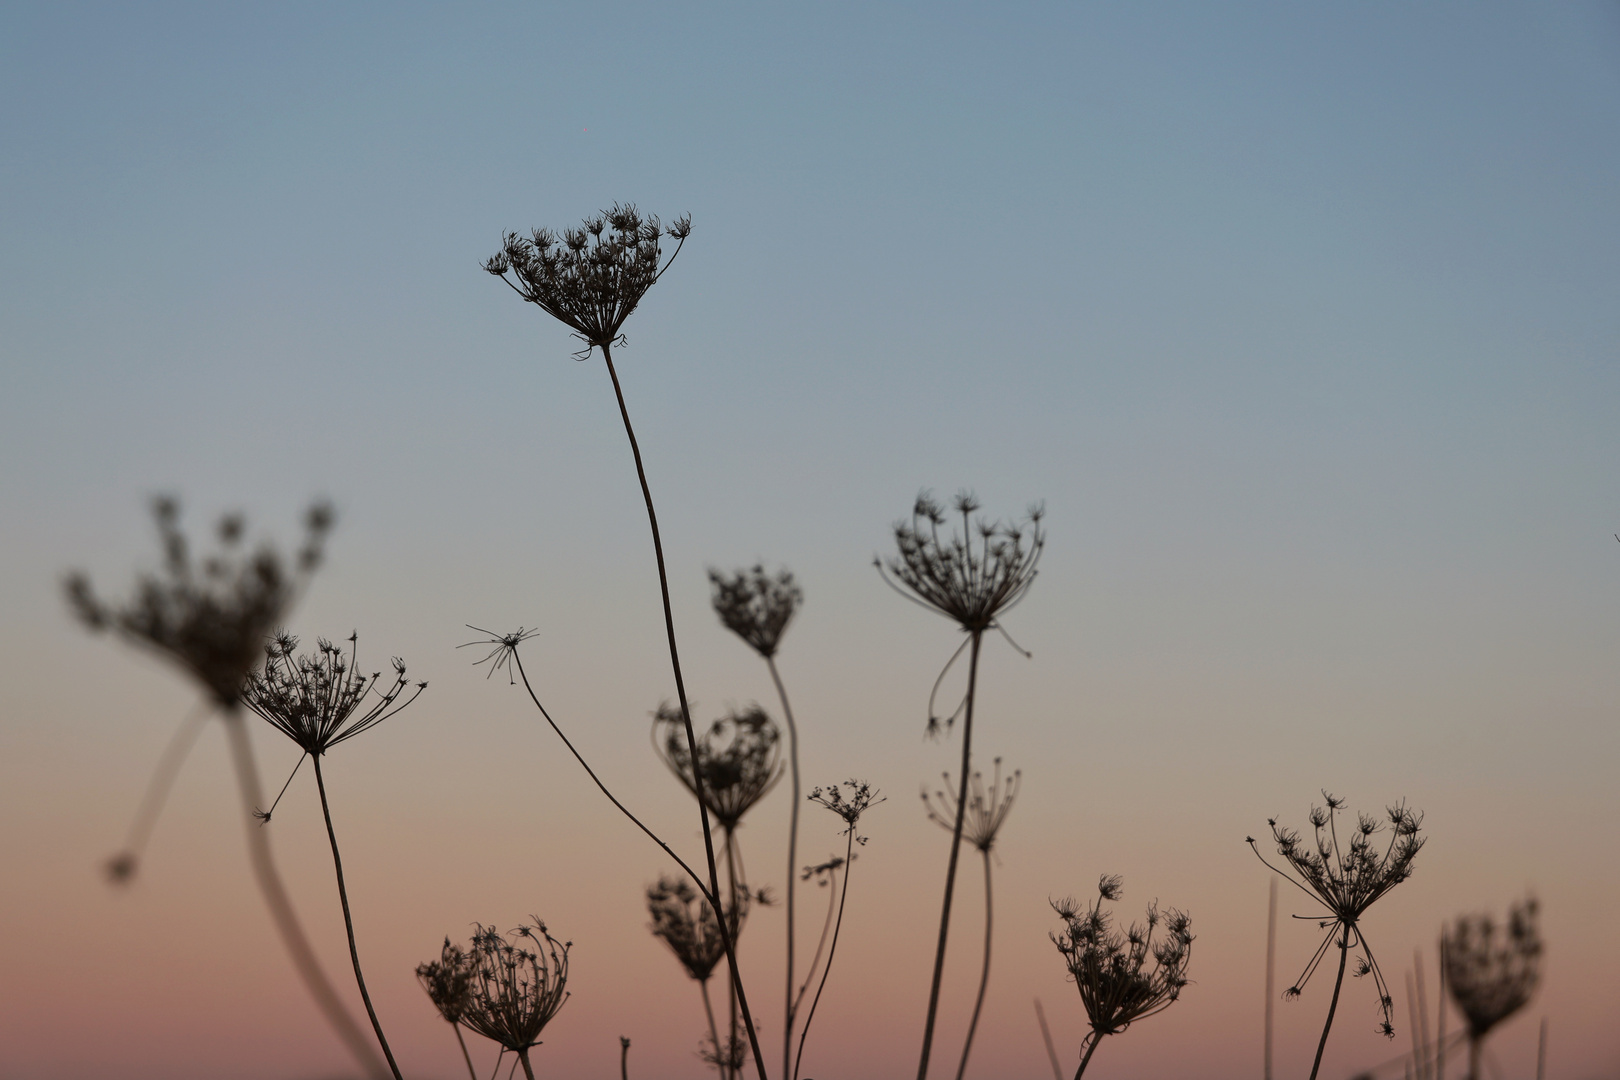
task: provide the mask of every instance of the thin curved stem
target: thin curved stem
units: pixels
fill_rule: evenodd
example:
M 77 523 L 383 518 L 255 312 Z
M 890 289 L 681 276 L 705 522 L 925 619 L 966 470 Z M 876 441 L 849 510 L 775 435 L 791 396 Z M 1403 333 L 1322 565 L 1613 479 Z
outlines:
M 455 1033 L 469 1071 L 471 1080 L 478 1080 L 473 1064 L 463 1036 L 461 1032 L 460 1024 L 453 1021 L 451 1025 Z
M 801 797 L 801 783 L 797 729 L 785 689 L 772 656 L 767 655 L 765 659 L 780 699 L 790 738 L 790 764 L 792 791 L 788 853 L 788 869 L 785 888 L 786 941 L 785 1016 L 783 1040 L 783 1078 L 788 1074 L 795 1006 L 793 990 L 795 967 L 795 888 L 797 880 L 797 860 L 796 849 Z
M 361 996 L 378 1041 L 396 1080 L 403 1080 L 381 1027 L 365 984 L 360 964 L 338 846 L 329 809 L 321 766 L 321 755 L 315 753 L 313 760 L 322 809 L 333 855 L 336 877 L 353 969 Z
M 838 913 L 834 928 L 826 964 L 823 969 L 822 976 L 801 1033 L 798 1050 L 794 1063 L 793 1080 L 797 1080 L 806 1039 L 818 1004 L 828 978 L 835 953 L 847 894 L 855 829 L 852 823 L 848 831 L 844 875 L 838 907 Z
M 829 901 L 822 931 L 818 940 L 817 946 L 807 970 L 808 973 L 804 982 L 799 988 L 793 1002 L 793 1013 L 795 1017 L 808 989 L 809 983 L 813 978 L 832 927 L 837 901 L 837 890 L 829 886 Z M 833 874 L 838 874 L 834 869 Z M 845 868 L 847 873 L 847 863 Z
M 1339 945 L 1342 953 L 1334 989 L 1326 1022 L 1321 1036 L 1309 1080 L 1316 1080 L 1341 991 L 1349 949 L 1349 926 L 1343 929 Z
M 992 941 L 992 886 L 990 850 L 984 847 L 980 852 L 983 856 L 985 877 L 985 935 L 982 971 L 975 1006 L 965 1040 L 956 1080 L 963 1080 L 971 1048 L 985 997 L 990 969 Z
M 972 631 L 969 676 L 965 711 L 960 785 L 935 959 L 923 1042 L 918 1069 L 918 1080 L 926 1080 L 937 1015 L 946 950 L 952 901 L 971 772 L 971 740 L 978 664 L 982 631 Z
M 188 713 L 167 744 L 151 777 L 125 839 L 124 851 L 138 858 L 143 852 L 180 770 L 190 753 L 206 721 L 209 708 L 208 702 L 204 699 Z
M 604 342 L 600 344 L 632 452 L 648 515 L 659 578 L 665 626 L 673 673 L 693 767 L 694 791 L 698 801 L 712 896 L 718 898 L 720 891 L 718 867 L 705 795 L 699 755 L 680 663 L 669 594 L 668 581 L 655 509 L 641 456 L 618 377 L 612 361 L 610 343 Z M 730 978 L 736 991 L 755 1062 L 759 1080 L 767 1080 L 767 1072 L 740 975 L 733 938 L 724 918 L 724 907 L 716 903 L 717 923 L 727 960 Z
M 375 1077 L 387 1077 L 388 1071 L 343 1004 L 318 963 L 289 900 L 271 854 L 268 831 L 260 827 L 253 814 L 263 800 L 250 739 L 240 711 L 230 708 L 222 713 L 243 804 L 250 861 L 256 881 L 278 931 L 294 965 L 321 1012 L 365 1070 Z
M 1094 1029 L 1088 1032 L 1085 1041 L 1085 1050 L 1073 1080 L 1080 1080 L 1095 1050 L 1100 1042 L 1100 1037 Z
M 1058 1057 L 1040 1000 L 1036 998 L 1033 1003 L 1045 1046 L 1053 1072 L 1054 1080 L 1062 1080 L 1061 1070 Z

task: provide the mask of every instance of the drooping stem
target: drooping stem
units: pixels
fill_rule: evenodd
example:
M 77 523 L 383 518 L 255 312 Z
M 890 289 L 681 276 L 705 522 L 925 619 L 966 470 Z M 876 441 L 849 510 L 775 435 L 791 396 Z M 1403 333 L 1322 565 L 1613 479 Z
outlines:
M 783 1077 L 787 1077 L 795 1008 L 794 994 L 795 954 L 795 887 L 797 879 L 797 865 L 796 846 L 801 797 L 801 785 L 797 729 L 785 689 L 772 655 L 765 658 L 780 699 L 789 734 L 792 794 L 788 851 L 788 870 L 785 887 L 786 942 L 785 1017 L 783 1040 Z
M 1309 1080 L 1316 1080 L 1320 1066 L 1342 986 L 1348 956 L 1350 928 L 1345 925 L 1339 943 L 1341 957 L 1327 1019 L 1321 1036 Z
M 321 766 L 322 754 L 312 754 L 313 762 L 323 813 L 333 855 L 336 877 L 353 969 L 361 996 L 378 1041 L 396 1080 L 403 1080 L 385 1037 L 376 1014 L 365 983 L 359 960 L 338 845 L 329 809 Z
M 451 1025 L 455 1033 L 469 1071 L 471 1080 L 478 1080 L 473 1064 L 460 1028 L 460 1024 L 453 1021 Z
M 1084 1042 L 1085 1049 L 1074 1078 L 1074 1080 L 1080 1080 L 1097 1046 L 1100 1042 L 1100 1035 L 1093 1029 L 1087 1033 Z
M 535 1075 L 529 1060 L 528 1048 L 524 1048 L 517 1051 L 519 1060 L 523 1067 L 527 1080 L 534 1080 Z
M 669 595 L 668 581 L 655 509 L 642 460 L 620 384 L 611 357 L 611 344 L 603 341 L 600 346 L 614 390 L 632 452 L 649 520 L 660 584 L 665 626 L 673 673 L 693 770 L 694 792 L 698 801 L 712 896 L 716 898 L 717 923 L 727 960 L 730 978 L 736 992 L 755 1061 L 758 1080 L 767 1080 L 767 1072 L 740 975 L 733 938 L 724 916 L 724 907 L 717 902 L 720 892 L 719 874 L 695 734 L 680 664 Z
M 991 960 L 992 936 L 992 875 L 990 852 L 989 848 L 981 848 L 984 864 L 985 886 L 985 933 L 982 971 L 975 1006 L 965 1040 L 956 1080 L 963 1080 L 976 1029 L 986 992 Z
M 250 739 L 240 711 L 233 706 L 222 713 L 244 809 L 248 849 L 255 878 L 279 934 L 299 974 L 319 1008 L 346 1046 L 367 1072 L 376 1077 L 387 1077 L 387 1069 L 345 1008 L 319 964 L 297 918 L 273 860 L 266 831 L 253 816 L 263 800 Z
M 793 1080 L 797 1080 L 806 1039 L 818 1004 L 826 983 L 835 954 L 849 882 L 855 829 L 852 823 L 848 831 L 843 881 L 838 906 L 838 912 L 829 949 L 826 963 L 822 971 L 822 976 L 802 1030 L 793 1068 Z
M 923 1041 L 918 1070 L 918 1080 L 926 1080 L 937 1015 L 946 950 L 953 893 L 968 794 L 971 765 L 971 742 L 977 672 L 982 630 L 972 631 L 968 685 L 965 706 L 960 785 L 944 893 L 941 918 Z

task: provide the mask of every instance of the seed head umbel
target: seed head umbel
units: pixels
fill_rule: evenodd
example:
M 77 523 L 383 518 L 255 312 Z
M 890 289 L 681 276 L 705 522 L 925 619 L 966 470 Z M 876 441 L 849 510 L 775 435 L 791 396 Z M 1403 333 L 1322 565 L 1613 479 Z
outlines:
M 165 657 L 193 676 L 220 707 L 235 708 L 246 677 L 257 661 L 267 639 L 320 562 L 333 519 L 332 507 L 323 502 L 314 503 L 305 514 L 305 540 L 290 562 L 268 543 L 248 551 L 244 544 L 245 520 L 237 514 L 223 516 L 216 527 L 218 548 L 199 562 L 193 559 L 189 542 L 179 523 L 180 509 L 176 499 L 164 497 L 153 500 L 152 511 L 163 550 L 162 570 L 137 576 L 133 597 L 121 604 L 106 603 L 96 595 L 86 574 L 74 571 L 63 581 L 69 605 L 84 624 L 92 630 L 112 630 L 131 642 Z
M 392 676 L 386 680 L 382 672 L 362 673 L 357 666 L 357 634 L 350 634 L 348 654 L 328 640 L 319 638 L 315 653 L 295 656 L 298 639 L 282 632 L 266 648 L 263 668 L 248 675 L 241 695 L 248 708 L 284 733 L 308 755 L 316 756 L 396 715 L 418 697 L 427 684 L 408 681 L 404 662 L 396 657 L 391 660 Z
M 681 217 L 667 227 L 655 216 L 643 216 L 633 204 L 615 204 L 612 208 L 558 234 L 548 229 L 536 229 L 526 236 L 514 232 L 506 234 L 500 251 L 485 263 L 485 270 L 506 282 L 523 300 L 533 303 L 569 327 L 586 346 L 579 358 L 584 359 L 593 348 L 607 347 L 620 338 L 622 326 L 644 295 L 673 262 L 690 231 L 690 217 Z M 676 240 L 676 251 L 662 262 L 661 240 L 665 238 Z
M 647 888 L 646 895 L 651 922 L 648 929 L 666 944 L 692 979 L 703 983 L 712 976 L 714 969 L 724 956 L 724 947 L 714 910 L 685 878 L 661 876 L 658 883 Z M 746 887 L 740 887 L 726 914 L 728 930 L 735 941 L 746 919 L 752 898 Z
M 1511 906 L 1505 926 L 1500 926 L 1488 915 L 1460 916 L 1442 935 L 1442 955 L 1448 987 L 1455 1003 L 1467 1020 L 1471 1037 L 1477 1040 L 1528 1004 L 1538 984 L 1543 946 L 1538 927 L 1538 904 L 1534 897 Z
M 740 637 L 765 659 L 775 655 L 782 635 L 802 602 L 803 595 L 791 572 L 783 568 L 773 575 L 757 564 L 752 568 L 727 574 L 711 567 L 708 572 L 712 590 L 712 605 L 725 626 Z
M 531 916 L 532 924 L 522 924 L 503 936 L 495 927 L 477 924 L 469 955 L 471 969 L 468 996 L 460 1020 L 465 1027 L 520 1055 L 540 1042 L 539 1036 L 570 995 L 566 990 L 570 943 L 557 941 L 539 918 Z
M 1079 991 L 1092 1032 L 1092 1038 L 1123 1032 L 1133 1023 L 1170 1007 L 1186 985 L 1191 943 L 1190 916 L 1174 908 L 1162 913 L 1156 903 L 1149 906 L 1144 923 L 1134 923 L 1123 932 L 1116 927 L 1111 914 L 1102 909 L 1103 901 L 1117 901 L 1122 894 L 1122 879 L 1115 874 L 1100 878 L 1096 899 L 1085 905 L 1070 899 L 1052 901 L 1053 910 L 1065 921 L 1062 931 L 1050 935 Z
M 703 797 L 708 810 L 725 830 L 734 830 L 743 816 L 772 789 L 783 773 L 779 728 L 757 704 L 717 718 L 697 740 L 698 764 L 703 780 Z M 695 795 L 691 755 L 679 706 L 666 702 L 654 714 L 653 732 L 655 749 L 675 776 Z
M 442 1017 L 452 1024 L 458 1024 L 470 1001 L 473 972 L 472 957 L 463 949 L 445 937 L 440 959 L 419 965 L 415 971 L 419 982 Z
M 857 833 L 858 822 L 863 814 L 871 807 L 886 801 L 879 791 L 864 781 L 851 779 L 839 784 L 814 788 L 807 799 L 837 814 L 847 826 L 840 835 L 851 835 L 855 843 L 866 845 L 867 838 Z
M 981 773 L 976 771 L 971 776 L 968 802 L 964 812 L 962 838 L 982 852 L 989 852 L 994 845 L 997 834 L 1009 814 L 1021 784 L 1021 771 L 1015 770 L 1010 776 L 1002 778 L 1000 757 L 994 760 L 994 778 L 987 790 Z M 943 775 L 944 786 L 930 794 L 924 787 L 922 797 L 928 819 L 949 832 L 954 832 L 958 800 L 948 773 Z
M 949 521 L 944 508 L 926 491 L 918 496 L 910 519 L 893 526 L 898 555 L 876 563 L 880 572 L 904 596 L 958 623 L 965 632 L 981 632 L 994 627 L 997 618 L 1022 600 L 1036 575 L 1036 567 L 1044 547 L 1043 506 L 1033 505 L 1022 522 L 1006 523 L 973 516 L 981 505 L 971 493 L 957 494 L 952 507 L 961 520 L 960 531 L 942 535 L 941 529 Z

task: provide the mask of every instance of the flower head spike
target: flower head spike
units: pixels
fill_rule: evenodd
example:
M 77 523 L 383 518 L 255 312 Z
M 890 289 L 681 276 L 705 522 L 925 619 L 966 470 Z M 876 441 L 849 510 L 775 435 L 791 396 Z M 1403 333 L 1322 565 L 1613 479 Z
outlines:
M 529 236 L 507 233 L 500 252 L 486 262 L 484 269 L 505 281 L 524 300 L 533 303 L 569 327 L 586 346 L 584 353 L 613 344 L 620 336 L 622 326 L 642 298 L 673 261 L 690 232 L 690 217 L 681 217 L 665 228 L 656 216 L 642 216 L 632 204 L 615 204 L 611 210 L 586 219 L 579 228 L 565 229 L 560 235 L 546 229 L 534 229 Z M 676 251 L 663 263 L 660 242 L 665 236 L 676 241 Z
M 468 998 L 459 1021 L 469 1029 L 526 1058 L 528 1050 L 539 1043 L 539 1035 L 569 997 L 566 989 L 569 943 L 556 941 L 542 921 L 533 916 L 533 925 L 523 924 L 503 936 L 494 926 L 477 924 L 468 958 L 470 966 Z
M 305 514 L 306 537 L 290 566 L 272 546 L 264 545 L 250 552 L 243 547 L 244 521 L 240 515 L 226 515 L 218 525 L 219 550 L 196 563 L 179 522 L 178 501 L 166 497 L 153 500 L 152 510 L 164 554 L 162 571 L 138 576 L 134 596 L 122 605 L 111 605 L 96 597 L 86 574 L 74 572 L 64 581 L 69 605 L 91 630 L 112 629 L 128 640 L 167 657 L 196 679 L 220 707 L 235 708 L 244 680 L 257 661 L 266 640 L 319 563 L 334 516 L 328 504 L 314 503 Z
M 1337 939 L 1341 951 L 1360 950 L 1357 974 L 1372 974 L 1382 1011 L 1381 1029 L 1393 1030 L 1393 997 L 1360 927 L 1360 919 L 1371 905 L 1412 875 L 1415 858 L 1426 840 L 1420 835 L 1422 816 L 1401 803 L 1387 808 L 1383 824 L 1363 816 L 1342 842 L 1337 833 L 1337 819 L 1345 810 L 1346 800 L 1323 792 L 1327 807 L 1312 807 L 1309 817 L 1314 833 L 1308 843 L 1297 831 L 1269 822 L 1283 869 L 1261 857 L 1255 839 L 1246 840 L 1263 863 L 1327 909 L 1319 923 L 1328 932 L 1286 997 L 1297 997 Z M 1387 843 L 1378 838 L 1387 829 Z
M 1016 770 L 1003 782 L 1000 757 L 994 759 L 994 779 L 987 791 L 981 773 L 974 772 L 971 778 L 969 799 L 963 815 L 964 824 L 962 837 L 982 852 L 990 852 L 1000 828 L 1009 814 L 1021 784 L 1021 771 Z M 922 798 L 929 819 L 947 831 L 954 831 L 958 802 L 948 773 L 943 775 L 944 787 L 930 794 L 924 787 Z
M 1537 925 L 1538 905 L 1533 896 L 1510 907 L 1506 926 L 1499 926 L 1489 915 L 1461 916 L 1442 935 L 1442 955 L 1448 987 L 1455 1002 L 1467 1019 L 1471 1038 L 1477 1040 L 1528 1003 L 1538 984 L 1543 946 Z
M 776 653 L 782 635 L 803 600 L 803 594 L 789 570 L 781 569 L 774 575 L 767 574 L 762 565 L 757 564 L 749 570 L 739 570 L 729 575 L 710 567 L 708 573 L 712 588 L 712 605 L 726 627 L 739 636 L 764 658 L 770 658 Z
M 467 624 L 467 628 L 489 636 L 483 639 L 456 646 L 461 648 L 477 645 L 489 645 L 492 649 L 481 659 L 474 662 L 474 666 L 491 663 L 486 679 L 502 668 L 508 671 L 510 681 L 515 684 L 514 662 L 519 644 L 539 634 L 538 629 L 526 629 L 521 626 L 513 633 L 499 634 Z
M 1125 1031 L 1132 1023 L 1169 1008 L 1189 981 L 1186 975 L 1194 936 L 1190 932 L 1190 916 L 1174 908 L 1162 913 L 1156 903 L 1148 907 L 1145 924 L 1133 924 L 1123 932 L 1115 926 L 1111 914 L 1102 910 L 1103 901 L 1117 901 L 1122 893 L 1122 880 L 1114 874 L 1100 878 L 1097 898 L 1085 906 L 1071 899 L 1051 902 L 1054 910 L 1064 922 L 1063 931 L 1050 935 L 1080 993 L 1091 1029 L 1086 1040 L 1086 1062 L 1100 1037 Z
M 703 780 L 703 797 L 708 810 L 725 830 L 734 830 L 744 814 L 772 789 L 784 771 L 780 756 L 780 733 L 774 721 L 756 705 L 728 713 L 715 721 L 698 739 L 698 761 Z M 693 791 L 693 770 L 684 721 L 678 707 L 666 702 L 654 713 L 654 746 L 664 762 L 689 791 Z
M 439 960 L 418 965 L 416 972 L 419 981 L 442 1017 L 453 1025 L 459 1023 L 470 999 L 473 970 L 472 958 L 467 952 L 446 937 Z
M 397 657 L 392 660 L 393 678 L 385 683 L 381 672 L 366 674 L 356 669 L 357 633 L 348 637 L 349 651 L 320 638 L 315 653 L 295 656 L 298 639 L 281 632 L 265 650 L 264 668 L 249 674 L 242 693 L 244 704 L 295 742 L 307 754 L 316 757 L 398 713 L 416 699 L 427 684 L 419 681 L 408 697 L 401 698 L 413 684 L 407 679 L 405 663 Z
M 724 947 L 714 910 L 685 878 L 661 876 L 658 883 L 646 889 L 651 932 L 668 946 L 691 978 L 700 982 L 707 981 L 724 955 Z M 733 902 L 726 910 L 727 928 L 734 939 L 739 935 L 753 899 L 746 887 L 739 887 Z

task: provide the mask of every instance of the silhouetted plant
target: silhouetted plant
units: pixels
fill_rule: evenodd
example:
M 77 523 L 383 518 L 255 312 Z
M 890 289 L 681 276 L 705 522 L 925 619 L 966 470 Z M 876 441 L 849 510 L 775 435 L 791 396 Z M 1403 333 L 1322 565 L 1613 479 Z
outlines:
M 1468 1080 L 1479 1080 L 1482 1044 L 1489 1031 L 1527 1005 L 1538 984 L 1543 947 L 1537 924 L 1538 904 L 1533 896 L 1510 906 L 1506 925 L 1500 928 L 1489 915 L 1459 916 L 1451 928 L 1442 932 L 1441 952 L 1447 983 L 1452 997 L 1468 1023 L 1469 1055 Z
M 732 1036 L 728 1037 L 724 1051 L 708 990 L 708 982 L 715 967 L 724 956 L 724 947 L 714 909 L 687 880 L 662 875 L 657 883 L 646 890 L 651 932 L 666 944 L 690 977 L 698 983 L 709 1028 L 709 1039 L 714 1052 L 703 1056 L 718 1068 L 722 1077 L 734 1074 L 741 1066 L 744 1047 Z M 733 940 L 738 939 L 753 897 L 745 887 L 735 890 L 733 903 L 727 906 L 726 921 Z
M 416 970 L 418 980 L 441 1016 L 451 1025 L 464 1056 L 471 1080 L 479 1080 L 460 1029 L 462 1016 L 471 1000 L 472 960 L 468 953 L 445 937 L 440 959 L 419 965 Z
M 298 639 L 282 632 L 265 649 L 266 658 L 262 670 L 248 674 L 241 696 L 246 706 L 294 742 L 303 752 L 293 773 L 307 756 L 312 762 L 332 853 L 352 964 L 360 993 L 378 1040 L 396 1080 L 400 1080 L 399 1070 L 378 1020 L 361 969 L 338 845 L 329 809 L 321 762 L 328 750 L 397 714 L 419 696 L 427 682 L 418 682 L 410 697 L 400 700 L 410 686 L 404 662 L 396 656 L 392 661 L 394 676 L 390 683 L 383 683 L 380 671 L 366 676 L 357 666 L 357 632 L 348 638 L 351 648 L 347 659 L 340 648 L 326 639 L 318 639 L 316 653 L 294 657 Z M 259 816 L 268 823 L 273 807 Z
M 865 846 L 868 838 L 857 833 L 859 820 L 868 809 L 887 800 L 866 782 L 852 779 L 843 783 L 814 789 L 807 799 L 835 813 L 846 824 L 842 833 L 846 838 L 846 854 L 843 861 L 843 880 L 839 896 L 837 915 L 820 981 L 804 1023 L 794 1061 L 792 1080 L 797 1080 L 807 1037 L 817 1007 L 828 978 L 835 954 L 846 900 L 850 866 L 854 858 L 853 845 L 858 844 Z
M 91 631 L 111 631 L 137 647 L 162 657 L 182 669 L 201 689 L 224 723 L 242 803 L 250 861 L 256 882 L 295 967 L 322 1012 L 349 1049 L 370 1072 L 380 1075 L 386 1070 L 321 969 L 281 881 L 266 834 L 254 825 L 253 815 L 263 801 L 250 738 L 240 712 L 240 693 L 266 642 L 319 565 L 334 518 L 330 505 L 317 501 L 305 511 L 305 539 L 290 561 L 268 544 L 247 548 L 245 519 L 239 514 L 225 514 L 217 524 L 218 549 L 198 561 L 181 526 L 179 502 L 162 496 L 151 504 L 164 555 L 160 571 L 138 574 L 131 598 L 119 604 L 98 598 L 86 573 L 74 571 L 63 580 L 68 604 Z M 108 861 L 107 870 L 114 881 L 129 881 L 170 787 L 197 732 L 196 716 L 188 717 L 164 754 L 132 826 L 126 848 Z
M 960 534 L 940 535 L 947 518 L 943 507 L 925 491 L 915 500 L 911 520 L 893 526 L 899 556 L 874 562 L 886 582 L 903 596 L 956 622 L 967 635 L 936 680 L 933 694 L 964 648 L 970 648 L 968 684 L 962 701 L 945 720 L 948 728 L 960 713 L 964 720 L 960 781 L 924 1035 L 917 1080 L 926 1079 L 937 1015 L 958 858 L 971 773 L 971 744 L 979 658 L 983 633 L 1000 628 L 997 619 L 1023 599 L 1036 575 L 1036 567 L 1044 547 L 1043 508 L 1032 506 L 1024 523 L 1008 524 L 972 518 L 981 505 L 970 493 L 959 494 L 952 505 L 961 518 Z M 938 722 L 930 695 L 928 733 L 938 733 Z
M 786 932 L 785 1011 L 782 1044 L 784 1078 L 788 1076 L 795 1011 L 794 981 L 795 973 L 797 840 L 801 798 L 801 785 L 797 728 L 783 682 L 774 661 L 780 640 L 803 599 L 802 591 L 786 568 L 771 576 L 759 565 L 727 575 L 712 567 L 708 570 L 713 607 L 725 626 L 739 636 L 764 659 L 778 692 L 789 737 L 789 773 L 792 787 L 788 845 L 788 871 L 786 879 Z
M 1134 923 L 1123 934 L 1114 928 L 1111 915 L 1101 910 L 1102 901 L 1117 901 L 1122 893 L 1122 879 L 1115 874 L 1100 878 L 1097 898 L 1089 905 L 1079 905 L 1072 899 L 1051 902 L 1055 912 L 1066 922 L 1062 933 L 1050 935 L 1078 988 L 1090 1024 L 1075 1080 L 1082 1076 L 1102 1036 L 1123 1033 L 1132 1023 L 1161 1012 L 1175 1002 L 1187 983 L 1186 973 L 1193 939 L 1189 916 L 1175 908 L 1161 915 L 1156 903 L 1148 907 L 1145 926 Z M 1155 943 L 1154 934 L 1163 921 L 1163 936 Z M 1144 971 L 1150 956 L 1154 964 Z
M 468 956 L 470 961 L 469 993 L 459 1021 L 466 1027 L 516 1054 L 529 1080 L 535 1078 L 528 1051 L 540 1044 L 540 1034 L 570 996 L 566 989 L 570 942 L 560 942 L 551 935 L 543 921 L 532 915 L 533 925 L 521 924 L 504 936 L 494 927 L 477 924 Z
M 646 292 L 673 263 L 691 230 L 689 217 L 681 217 L 666 229 L 655 216 L 643 217 L 633 205 L 616 204 L 611 210 L 585 220 L 579 228 L 564 230 L 560 236 L 545 229 L 533 230 L 528 238 L 508 232 L 501 251 L 486 262 L 485 269 L 505 281 L 523 300 L 531 302 L 569 327 L 585 345 L 580 360 L 599 348 L 610 378 L 633 457 L 649 521 L 659 578 L 666 636 L 677 694 L 693 760 L 698 754 L 678 651 L 660 532 L 646 472 L 612 357 L 612 346 L 623 343 L 622 326 Z M 766 1080 L 766 1070 L 729 935 L 722 923 L 730 979 L 739 1000 L 760 1080 Z M 698 798 L 709 880 L 707 890 L 711 899 L 722 895 L 707 806 Z M 676 251 L 663 263 L 660 242 L 665 236 L 677 241 Z
M 965 1039 L 956 1079 L 964 1076 L 986 992 L 991 960 L 993 913 L 991 854 L 999 831 L 1015 801 L 1021 782 L 1021 771 L 1014 771 L 1004 785 L 1000 770 L 1001 759 L 996 757 L 994 779 L 987 791 L 981 773 L 975 771 L 971 780 L 969 802 L 963 821 L 962 839 L 972 844 L 982 854 L 985 883 L 985 933 L 981 976 L 974 1009 Z M 949 831 L 954 831 L 959 799 L 950 790 L 950 776 L 946 772 L 943 776 L 945 787 L 930 795 L 924 787 L 922 798 L 929 820 Z
M 1246 840 L 1262 863 L 1327 908 L 1327 917 L 1295 916 L 1315 920 L 1328 932 L 1298 979 L 1283 997 L 1296 1000 L 1330 948 L 1336 943 L 1341 953 L 1332 999 L 1311 1072 L 1311 1080 L 1317 1076 L 1334 1016 L 1351 948 L 1359 948 L 1362 953 L 1355 976 L 1373 975 L 1383 1017 L 1379 1030 L 1393 1038 L 1393 998 L 1361 928 L 1359 919 L 1374 902 L 1412 875 L 1414 858 L 1426 841 L 1419 834 L 1422 816 L 1401 803 L 1386 809 L 1390 836 L 1381 853 L 1374 849 L 1374 838 L 1385 829 L 1378 820 L 1362 812 L 1346 847 L 1341 848 L 1335 822 L 1346 801 L 1325 792 L 1326 808 L 1312 806 L 1309 818 L 1314 831 L 1313 844 L 1306 846 L 1298 832 L 1279 826 L 1274 818 L 1268 821 L 1279 854 L 1292 873 L 1272 865 L 1260 854 L 1254 837 Z

